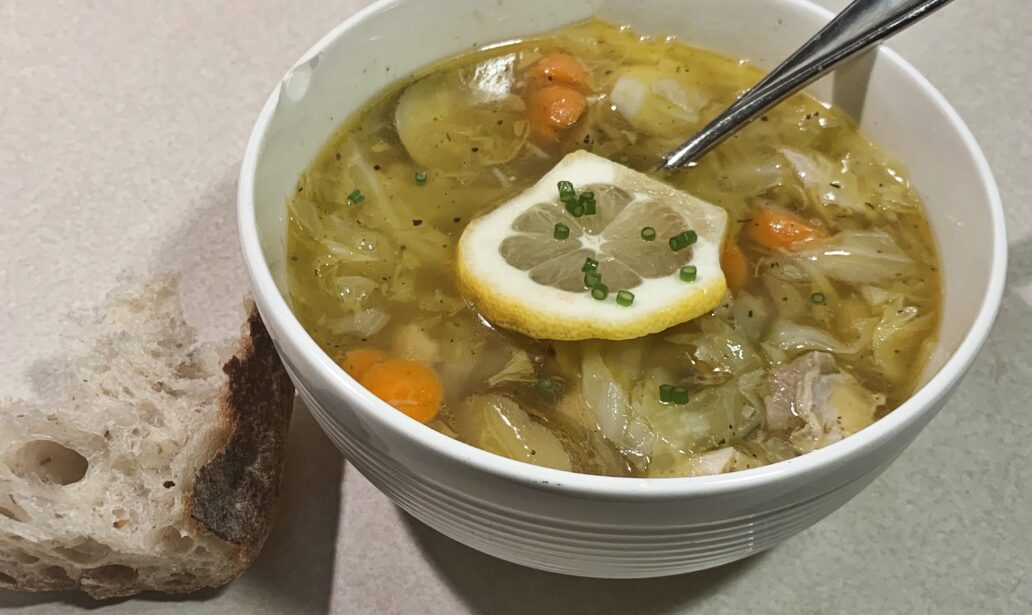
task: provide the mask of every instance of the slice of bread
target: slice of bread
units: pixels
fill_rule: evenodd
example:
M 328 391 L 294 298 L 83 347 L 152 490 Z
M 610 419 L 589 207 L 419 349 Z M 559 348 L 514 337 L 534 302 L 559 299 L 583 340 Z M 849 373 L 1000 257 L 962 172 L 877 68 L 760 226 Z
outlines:
M 225 347 L 197 342 L 195 331 L 183 321 L 177 281 L 173 278 L 136 284 L 110 299 L 90 331 L 89 351 L 75 362 L 60 404 L 41 405 L 17 401 L 0 403 L 0 587 L 21 590 L 80 589 L 97 598 L 124 596 L 146 590 L 181 593 L 224 584 L 248 567 L 270 532 L 294 390 L 252 302 L 242 338 Z

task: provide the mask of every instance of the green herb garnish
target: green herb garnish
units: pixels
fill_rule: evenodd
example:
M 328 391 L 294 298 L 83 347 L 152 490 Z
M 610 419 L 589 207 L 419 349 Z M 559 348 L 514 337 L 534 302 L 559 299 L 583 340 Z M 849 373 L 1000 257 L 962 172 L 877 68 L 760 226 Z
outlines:
M 348 201 L 352 204 L 357 204 L 362 202 L 365 198 L 364 193 L 360 190 L 356 188 L 351 192 L 347 196 Z
M 685 387 L 677 386 L 673 388 L 671 396 L 671 403 L 678 405 L 683 405 L 688 403 L 689 399 L 689 395 L 687 390 Z
M 598 283 L 592 288 L 591 292 L 591 296 L 595 299 L 600 301 L 605 299 L 608 295 L 609 291 L 608 287 L 604 284 Z
M 672 401 L 672 397 L 674 386 L 669 384 L 661 384 L 659 387 L 659 398 L 661 402 L 665 403 L 669 403 Z
M 569 227 L 564 224 L 560 223 L 556 223 L 554 226 L 553 238 L 557 240 L 564 240 L 568 239 L 570 235 L 570 231 Z
M 688 391 L 685 387 L 668 384 L 663 384 L 659 386 L 659 398 L 661 402 L 666 404 L 683 405 L 689 402 L 689 397 Z
M 425 170 L 418 170 L 414 176 L 415 182 L 417 186 L 423 186 L 427 183 L 428 175 Z
M 628 291 L 624 290 L 619 290 L 616 296 L 616 303 L 624 307 L 628 307 L 631 306 L 635 298 L 634 294 Z
M 641 238 L 646 241 L 654 241 L 657 235 L 655 229 L 651 227 L 644 227 L 641 231 Z
M 693 230 L 688 230 L 674 236 L 669 239 L 669 245 L 672 250 L 676 252 L 688 247 L 697 241 L 697 233 Z
M 697 277 L 697 267 L 692 265 L 687 265 L 680 268 L 679 272 L 679 276 L 682 281 L 689 282 L 694 282 Z
M 595 215 L 597 205 L 594 192 L 587 191 L 580 194 L 578 201 L 579 205 L 583 206 L 584 210 L 584 215 Z

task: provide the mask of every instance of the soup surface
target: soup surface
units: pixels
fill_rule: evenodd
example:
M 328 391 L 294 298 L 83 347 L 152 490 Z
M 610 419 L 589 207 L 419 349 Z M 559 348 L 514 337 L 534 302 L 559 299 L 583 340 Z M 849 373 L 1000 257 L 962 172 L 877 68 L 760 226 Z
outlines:
M 693 476 L 756 467 L 809 452 L 860 430 L 904 402 L 914 386 L 937 335 L 941 293 L 937 254 L 920 202 L 899 162 L 868 140 L 842 112 L 801 94 L 793 97 L 707 155 L 696 168 L 658 175 L 652 171 L 663 154 L 696 130 L 762 75 L 753 65 L 663 38 L 643 38 L 624 28 L 593 22 L 448 60 L 394 85 L 344 123 L 302 177 L 288 206 L 289 291 L 294 310 L 314 339 L 364 386 L 401 411 L 456 439 L 519 461 L 580 472 L 620 476 Z M 633 339 L 538 340 L 490 323 L 457 285 L 456 246 L 470 221 L 500 206 L 535 184 L 566 155 L 581 149 L 647 174 L 728 212 L 720 263 L 728 292 L 714 309 L 680 324 Z M 689 293 L 695 272 L 686 275 L 679 261 L 669 266 Z M 593 292 L 587 270 L 584 287 L 569 292 Z M 554 241 L 565 239 L 557 221 Z M 575 215 L 569 225 L 588 224 Z

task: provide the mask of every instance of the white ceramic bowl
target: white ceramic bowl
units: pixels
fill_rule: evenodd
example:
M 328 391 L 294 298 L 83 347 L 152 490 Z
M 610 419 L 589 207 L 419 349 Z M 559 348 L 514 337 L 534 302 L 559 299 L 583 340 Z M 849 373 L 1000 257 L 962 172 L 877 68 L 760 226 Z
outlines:
M 579 475 L 519 463 L 462 444 L 406 418 L 363 389 L 324 354 L 296 320 L 284 296 L 284 205 L 298 177 L 340 122 L 390 82 L 439 59 L 483 45 L 538 33 L 597 15 L 651 34 L 672 34 L 689 43 L 772 67 L 830 18 L 829 13 L 803 0 L 495 0 L 383 0 L 356 14 L 316 44 L 286 76 L 263 107 L 247 148 L 239 182 L 239 224 L 245 258 L 259 307 L 300 394 L 322 427 L 357 469 L 408 512 L 439 531 L 473 548 L 520 564 L 551 571 L 596 577 L 644 577 L 674 574 L 716 566 L 768 548 L 811 525 L 856 495 L 894 460 L 941 407 L 970 364 L 987 335 L 1002 295 L 1006 255 L 1003 215 L 996 186 L 981 151 L 956 113 L 922 76 L 890 50 L 883 49 L 811 89 L 818 97 L 838 103 L 857 116 L 864 131 L 907 162 L 915 185 L 924 198 L 942 253 L 945 287 L 942 339 L 919 391 L 897 410 L 858 434 L 798 459 L 723 476 L 675 479 L 633 479 Z

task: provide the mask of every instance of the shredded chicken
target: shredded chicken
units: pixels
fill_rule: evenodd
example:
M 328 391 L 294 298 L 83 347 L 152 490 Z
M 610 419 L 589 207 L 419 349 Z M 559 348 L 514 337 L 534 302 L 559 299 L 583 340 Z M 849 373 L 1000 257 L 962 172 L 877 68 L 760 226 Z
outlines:
M 884 395 L 870 393 L 851 375 L 839 371 L 832 355 L 821 352 L 810 352 L 789 363 L 773 368 L 769 377 L 770 394 L 764 398 L 767 428 L 774 434 L 784 437 L 799 453 L 808 452 L 839 440 L 865 427 L 874 421 L 877 408 L 885 403 Z

